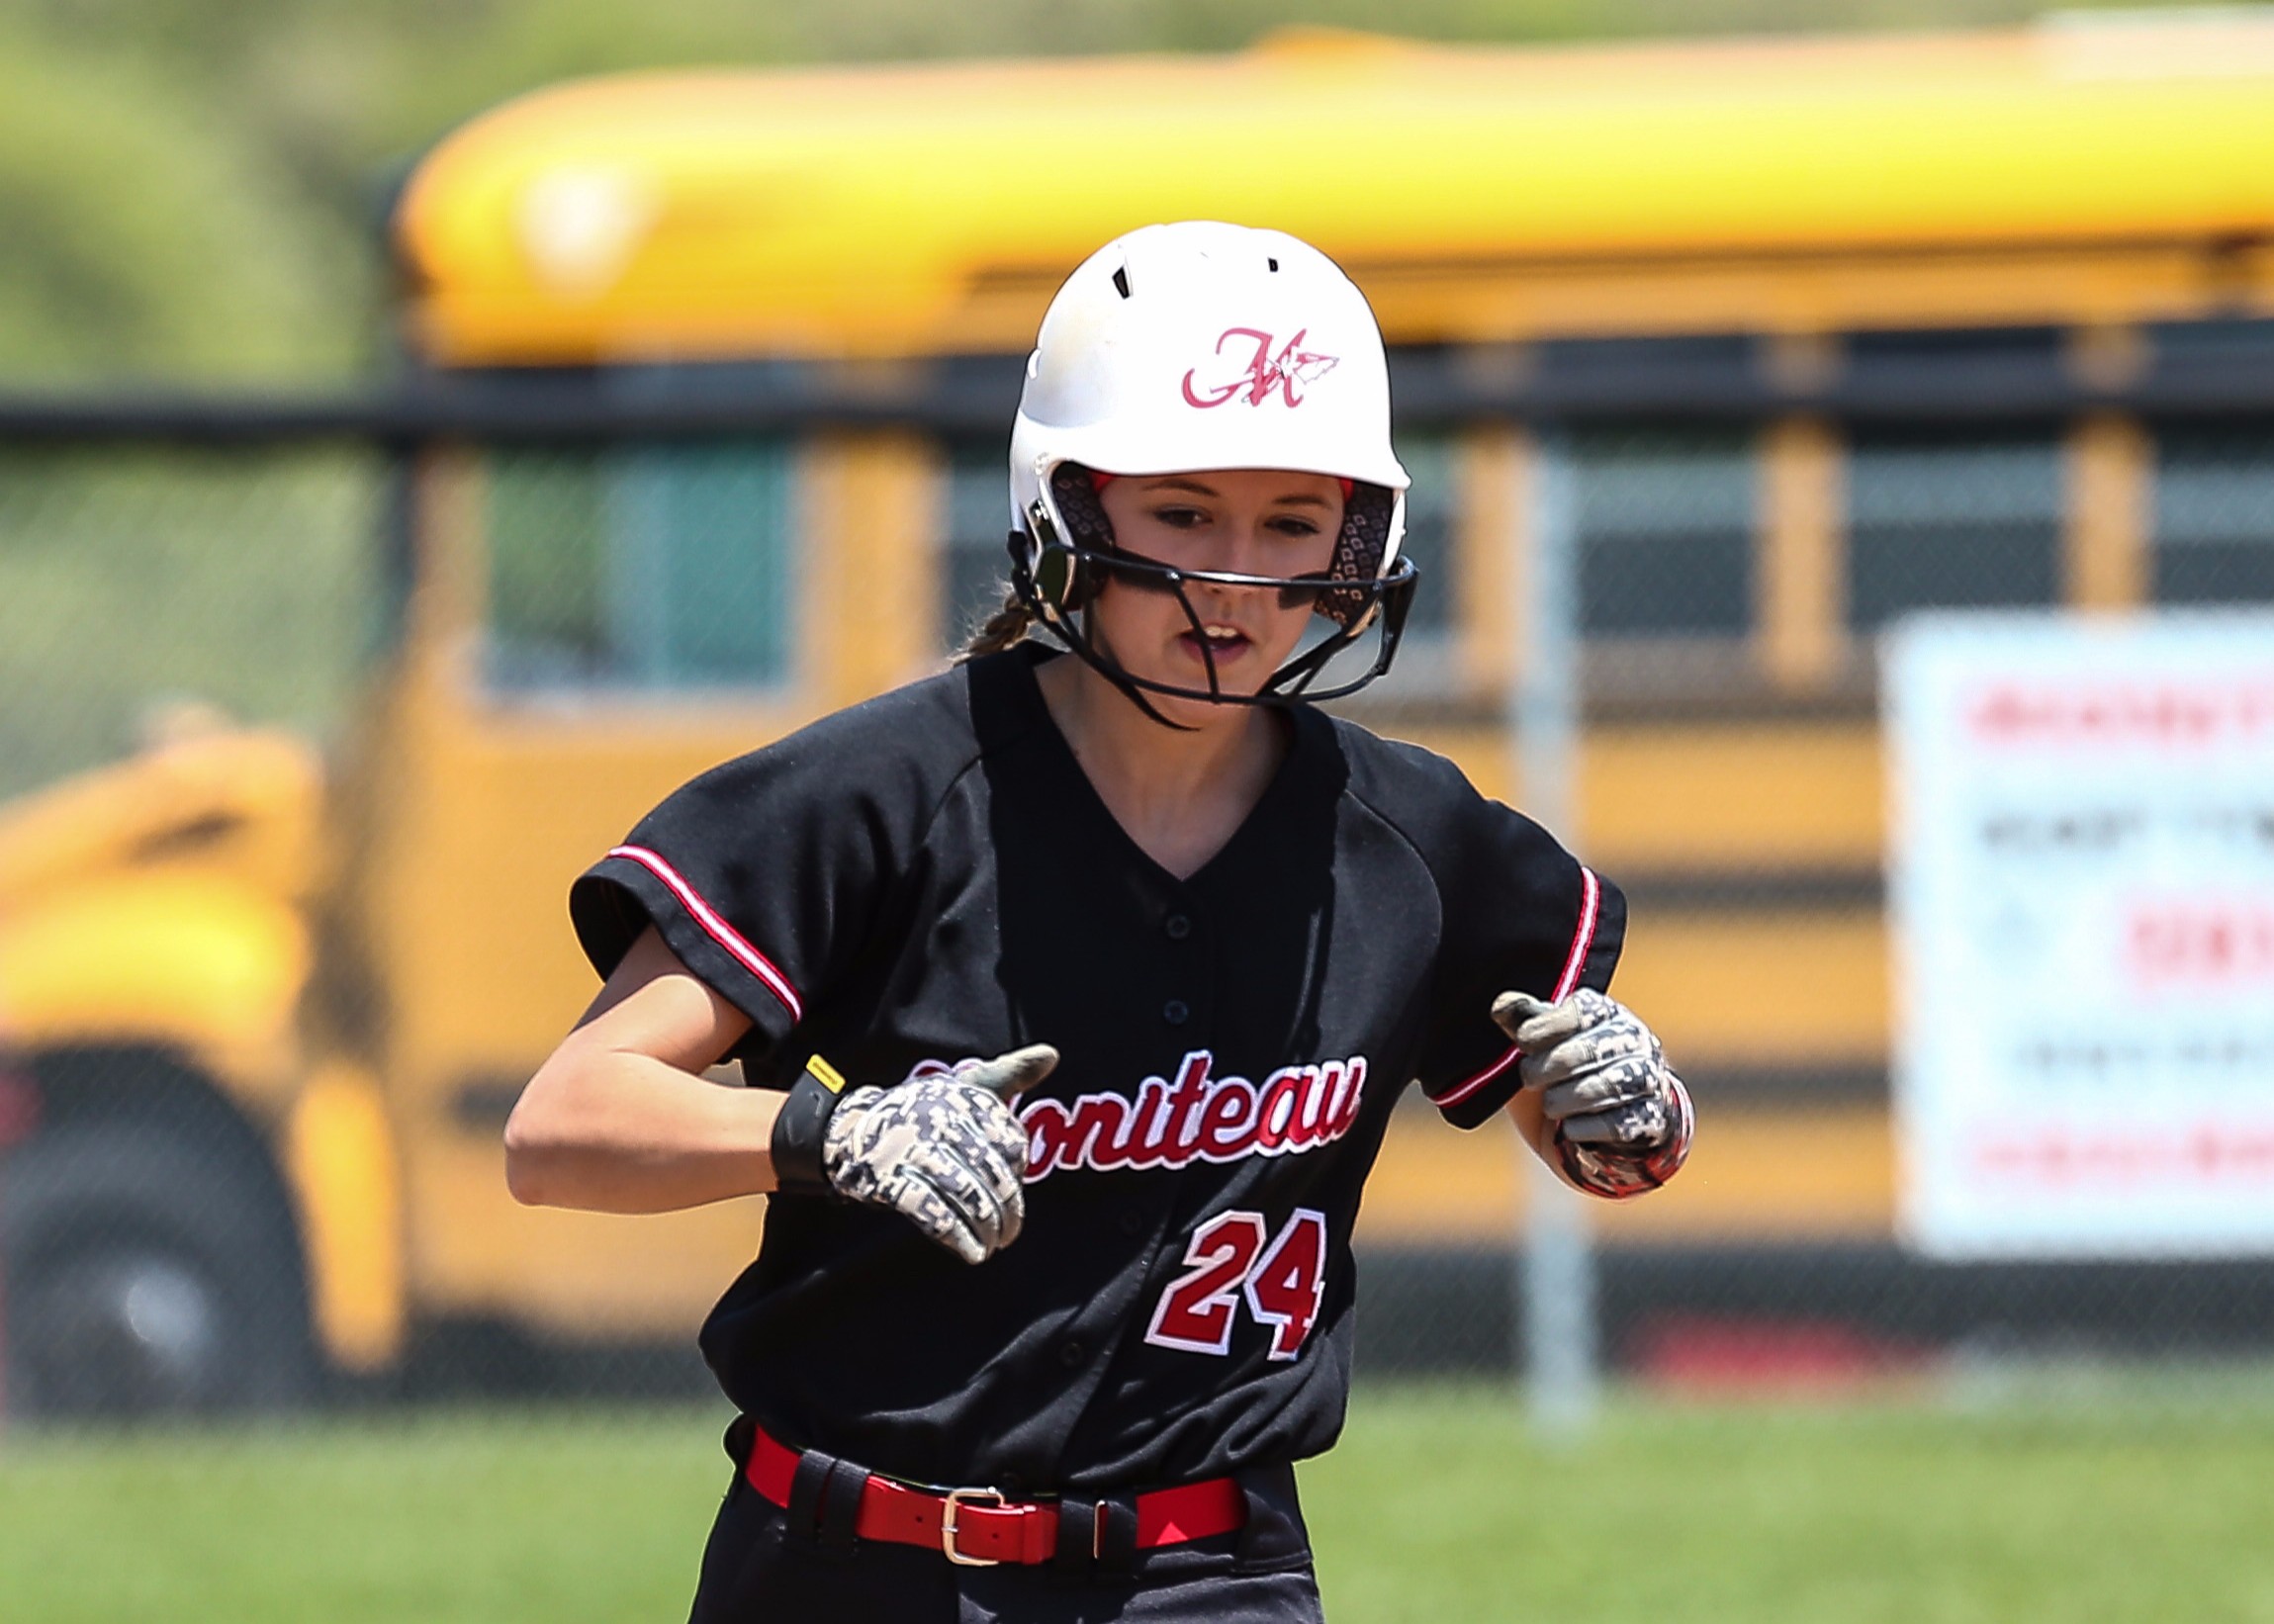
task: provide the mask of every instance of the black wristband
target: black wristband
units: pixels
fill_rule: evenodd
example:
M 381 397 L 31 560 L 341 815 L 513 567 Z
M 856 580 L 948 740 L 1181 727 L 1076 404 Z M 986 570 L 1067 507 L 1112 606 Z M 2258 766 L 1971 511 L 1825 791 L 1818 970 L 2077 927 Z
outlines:
M 822 1154 L 828 1123 L 842 1099 L 847 1080 L 816 1053 L 789 1091 L 773 1129 L 770 1148 L 777 1193 L 822 1196 L 835 1193 L 823 1168 Z

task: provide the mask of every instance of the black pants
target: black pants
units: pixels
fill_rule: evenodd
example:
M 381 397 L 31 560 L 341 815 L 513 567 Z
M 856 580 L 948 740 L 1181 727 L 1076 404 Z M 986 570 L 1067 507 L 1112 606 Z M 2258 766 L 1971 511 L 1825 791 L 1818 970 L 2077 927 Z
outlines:
M 826 1538 L 819 1528 L 791 1529 L 789 1516 L 735 1476 L 706 1547 L 690 1624 L 1321 1624 L 1320 1604 L 1291 1469 L 1280 1467 L 1241 1475 L 1250 1520 L 1236 1533 L 1135 1553 L 1122 1562 L 961 1568 L 938 1552 L 898 1544 Z

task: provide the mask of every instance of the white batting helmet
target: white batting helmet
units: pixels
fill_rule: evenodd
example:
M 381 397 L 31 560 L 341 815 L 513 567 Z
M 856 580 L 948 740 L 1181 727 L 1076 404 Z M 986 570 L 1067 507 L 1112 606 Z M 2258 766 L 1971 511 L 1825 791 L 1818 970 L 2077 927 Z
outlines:
M 1069 617 L 1083 608 L 1100 568 L 1126 569 L 1089 478 L 1257 468 L 1318 474 L 1346 481 L 1345 517 L 1328 580 L 1338 585 L 1314 599 L 1339 632 L 1275 675 L 1257 698 L 1270 703 L 1299 695 L 1331 658 L 1381 617 L 1384 646 L 1374 668 L 1356 681 L 1310 697 L 1350 691 L 1387 670 L 1410 596 L 1413 568 L 1400 558 L 1409 477 L 1392 449 L 1387 362 L 1379 328 L 1361 292 L 1324 254 L 1286 233 L 1207 221 L 1145 226 L 1105 244 L 1070 275 L 1046 311 L 1028 368 L 1010 455 L 1014 578 L 1046 628 L 1121 684 L 1206 698 L 1239 699 L 1211 689 L 1185 690 L 1142 681 L 1107 665 Z

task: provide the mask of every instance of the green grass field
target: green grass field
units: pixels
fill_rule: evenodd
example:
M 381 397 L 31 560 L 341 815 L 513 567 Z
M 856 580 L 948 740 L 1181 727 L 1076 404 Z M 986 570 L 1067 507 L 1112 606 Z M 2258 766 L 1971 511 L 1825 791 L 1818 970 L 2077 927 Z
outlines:
M 1541 1454 L 1505 1391 L 1360 1389 L 1346 1442 L 1304 1478 L 1330 1615 L 1339 1624 L 1408 1620 L 1895 1621 L 2274 1621 L 2274 1410 L 2258 1399 L 2174 1406 L 2100 1396 L 1973 1413 L 1935 1403 L 1817 1409 L 1705 1408 L 1622 1400 L 1587 1452 Z M 219 1624 L 506 1621 L 576 1624 L 682 1618 L 696 1552 L 725 1473 L 713 1411 L 497 1412 L 339 1421 L 253 1433 L 76 1438 L 17 1434 L 0 1442 L 0 1618 L 12 1624 Z

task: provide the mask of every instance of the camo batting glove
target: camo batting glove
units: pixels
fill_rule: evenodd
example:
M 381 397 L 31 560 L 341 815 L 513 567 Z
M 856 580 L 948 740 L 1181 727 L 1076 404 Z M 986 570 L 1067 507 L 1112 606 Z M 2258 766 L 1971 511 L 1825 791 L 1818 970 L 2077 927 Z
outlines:
M 951 1066 L 928 1060 L 892 1089 L 864 1087 L 847 1092 L 829 1119 L 821 1152 L 821 1167 L 830 1185 L 846 1199 L 895 1211 L 967 1263 L 976 1265 L 1016 1239 L 1023 1223 L 1027 1134 L 1010 1103 L 1055 1068 L 1059 1053 L 1047 1044 L 1034 1044 L 988 1060 L 967 1059 Z
M 1667 1063 L 1660 1040 L 1634 1013 L 1604 993 L 1583 988 L 1554 1005 L 1521 992 L 1504 992 L 1494 1002 L 1492 1017 L 1523 1052 L 1517 1069 L 1525 1087 L 1537 1089 L 1566 1173 L 1581 1187 L 1611 1199 L 1624 1199 L 1664 1185 L 1685 1160 L 1694 1129 L 1694 1114 L 1685 1088 Z

